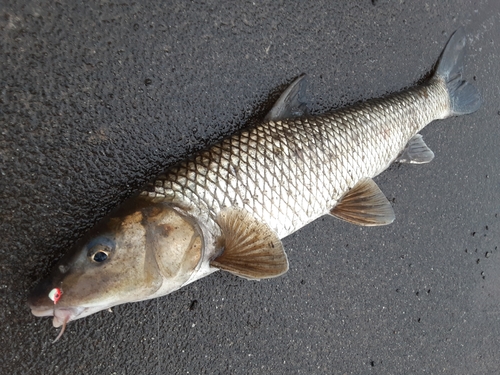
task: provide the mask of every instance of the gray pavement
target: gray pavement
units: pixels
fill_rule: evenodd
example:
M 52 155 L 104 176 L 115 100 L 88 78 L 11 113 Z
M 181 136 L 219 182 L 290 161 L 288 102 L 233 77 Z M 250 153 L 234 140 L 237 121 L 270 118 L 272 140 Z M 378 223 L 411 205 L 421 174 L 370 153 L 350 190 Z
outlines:
M 500 106 L 499 102 L 500 8 L 498 1 L 386 1 L 330 2 L 322 0 L 314 2 L 180 2 L 3 1 L 0 5 L 0 322 L 0 373 L 5 374 L 489 374 L 500 374 Z M 325 216 L 284 240 L 291 267 L 283 278 L 251 283 L 225 273 L 215 274 L 162 299 L 120 306 L 70 324 L 59 343 L 50 344 L 57 333 L 49 320 L 32 317 L 26 304 L 27 292 L 92 224 L 157 173 L 190 154 L 263 117 L 286 84 L 302 72 L 309 74 L 308 104 L 314 114 L 411 86 L 429 73 L 452 31 L 464 25 L 470 37 L 466 74 L 481 91 L 485 103 L 478 113 L 434 123 L 422 132 L 436 159 L 423 166 L 395 165 L 375 180 L 395 206 L 396 222 L 384 228 L 360 228 Z

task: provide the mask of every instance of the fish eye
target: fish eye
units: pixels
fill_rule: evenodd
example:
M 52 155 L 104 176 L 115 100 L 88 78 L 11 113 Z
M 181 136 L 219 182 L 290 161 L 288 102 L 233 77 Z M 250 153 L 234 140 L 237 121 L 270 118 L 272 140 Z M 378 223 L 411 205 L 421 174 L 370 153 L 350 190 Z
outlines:
M 102 250 L 98 250 L 98 251 L 94 253 L 91 257 L 92 261 L 100 263 L 101 262 L 105 261 L 108 257 L 108 253 Z
M 114 248 L 114 243 L 110 238 L 100 237 L 102 238 L 97 238 L 89 243 L 87 247 L 89 249 L 87 254 L 91 261 L 97 263 L 101 263 L 107 260 Z

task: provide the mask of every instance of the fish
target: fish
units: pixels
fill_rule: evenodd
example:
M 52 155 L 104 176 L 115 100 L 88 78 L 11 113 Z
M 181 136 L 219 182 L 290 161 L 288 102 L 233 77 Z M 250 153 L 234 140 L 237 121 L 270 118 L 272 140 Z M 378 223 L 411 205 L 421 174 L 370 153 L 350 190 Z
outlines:
M 475 112 L 481 105 L 480 91 L 462 77 L 467 37 L 463 27 L 453 33 L 440 56 L 433 75 L 426 82 L 387 96 L 373 99 L 317 116 L 310 115 L 300 97 L 304 90 L 305 75 L 298 76 L 283 93 L 261 123 L 249 129 L 244 129 L 166 170 L 134 196 L 112 211 L 76 243 L 55 266 L 51 274 L 35 286 L 28 296 L 28 303 L 35 317 L 53 316 L 53 327 L 62 327 L 56 340 L 62 335 L 67 323 L 123 303 L 142 301 L 163 296 L 221 269 L 250 281 L 277 277 L 288 271 L 289 263 L 281 240 L 321 216 L 328 215 L 362 226 L 389 225 L 395 218 L 393 207 L 372 179 L 394 163 L 428 164 L 435 156 L 418 133 L 432 121 Z

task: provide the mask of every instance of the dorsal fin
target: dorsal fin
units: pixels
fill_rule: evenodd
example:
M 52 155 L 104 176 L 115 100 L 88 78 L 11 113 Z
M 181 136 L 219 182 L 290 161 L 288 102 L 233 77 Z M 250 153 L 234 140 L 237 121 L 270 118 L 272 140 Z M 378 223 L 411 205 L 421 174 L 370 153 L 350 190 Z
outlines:
M 222 254 L 210 262 L 211 266 L 227 271 L 241 277 L 249 279 L 261 279 L 275 277 L 285 273 L 288 269 L 288 261 L 281 242 L 275 232 L 270 229 L 268 225 L 257 220 L 245 210 L 236 208 L 225 208 L 219 213 L 217 220 L 222 232 L 222 239 L 224 250 Z
M 395 161 L 402 163 L 406 163 L 421 164 L 428 163 L 433 160 L 434 154 L 425 143 L 421 134 L 417 134 L 411 138 L 405 148 L 398 157 Z
M 360 182 L 353 188 L 347 192 L 344 196 L 330 212 L 334 216 L 357 225 L 372 226 L 386 225 L 392 223 L 395 218 L 394 212 L 390 203 L 382 192 L 372 179 L 367 179 Z
M 282 120 L 287 118 L 298 117 L 305 115 L 307 111 L 306 104 L 299 101 L 299 96 L 302 96 L 305 89 L 305 74 L 302 74 L 294 80 L 281 95 L 264 119 L 266 121 L 273 121 Z

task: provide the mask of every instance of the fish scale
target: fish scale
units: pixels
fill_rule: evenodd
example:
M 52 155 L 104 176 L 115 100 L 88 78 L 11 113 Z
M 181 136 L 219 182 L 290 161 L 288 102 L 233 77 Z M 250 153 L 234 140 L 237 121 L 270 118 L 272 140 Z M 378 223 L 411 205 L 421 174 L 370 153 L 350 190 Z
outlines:
M 193 216 L 214 220 L 221 209 L 230 206 L 241 207 L 267 224 L 282 238 L 290 234 L 333 208 L 343 195 L 364 178 L 374 177 L 387 168 L 413 136 L 430 122 L 447 116 L 450 111 L 449 98 L 445 83 L 437 78 L 428 83 L 379 99 L 372 100 L 316 117 L 293 118 L 263 123 L 252 129 L 242 131 L 204 151 L 200 152 L 157 178 L 152 186 L 156 188 L 147 190 L 142 194 L 154 201 L 167 201 L 188 208 Z

